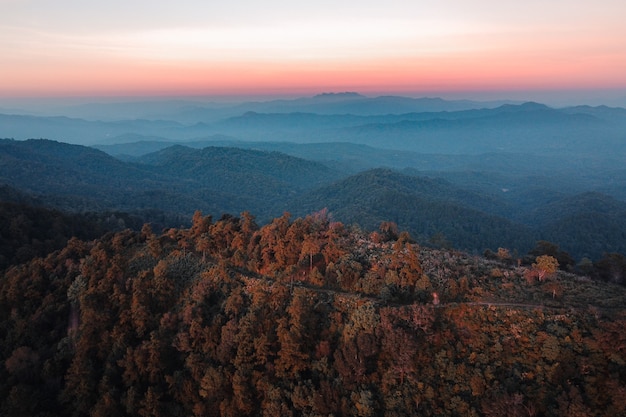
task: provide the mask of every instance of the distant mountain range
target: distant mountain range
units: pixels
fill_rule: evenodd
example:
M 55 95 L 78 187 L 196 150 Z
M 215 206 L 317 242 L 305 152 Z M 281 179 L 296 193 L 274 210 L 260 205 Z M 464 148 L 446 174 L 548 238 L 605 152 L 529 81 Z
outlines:
M 193 124 L 199 122 L 210 122 L 242 114 L 249 111 L 264 113 L 285 113 L 300 112 L 326 114 L 350 114 L 367 116 L 381 114 L 465 110 L 469 109 L 498 107 L 503 104 L 512 104 L 512 101 L 492 101 L 446 100 L 439 98 L 415 98 L 396 96 L 369 97 L 352 92 L 325 93 L 310 97 L 259 101 L 229 102 L 218 102 L 199 99 L 139 100 L 87 103 L 75 105 L 62 105 L 52 106 L 34 111 L 27 111 L 13 108 L 8 111 L 0 110 L 5 113 L 50 116 L 61 115 L 89 120 L 99 120 L 112 121 L 132 119 L 171 120 L 187 124 Z
M 626 190 L 626 109 L 619 108 L 580 106 L 557 109 L 538 103 L 451 101 L 437 98 L 373 97 L 347 92 L 292 99 L 238 103 L 213 103 L 200 100 L 180 100 L 90 104 L 63 108 L 64 116 L 21 114 L 0 114 L 0 137 L 19 139 L 0 141 L 0 182 L 52 207 L 75 211 L 123 210 L 159 220 L 158 224 L 179 222 L 198 210 L 217 216 L 251 211 L 261 223 L 288 211 L 301 215 L 327 207 L 340 220 L 373 229 L 382 221 L 394 221 L 424 242 L 443 235 L 453 246 L 475 252 L 504 245 L 524 251 L 538 238 L 552 239 L 577 256 L 601 257 L 604 251 L 626 251 L 623 237 Z M 59 140 L 20 140 L 42 138 Z
M 240 113 L 223 118 L 204 116 L 183 123 L 173 114 L 166 119 L 138 119 L 111 121 L 90 121 L 65 117 L 39 117 L 23 115 L 0 115 L 0 137 L 19 139 L 46 138 L 72 143 L 103 146 L 146 141 L 155 142 L 204 142 L 223 139 L 246 142 L 286 142 L 301 143 L 346 142 L 381 148 L 425 153 L 473 155 L 490 152 L 508 152 L 574 158 L 584 155 L 599 158 L 618 158 L 626 153 L 623 133 L 626 129 L 626 110 L 603 107 L 578 107 L 562 109 L 553 109 L 539 103 L 507 104 L 492 108 L 453 110 L 478 104 L 469 102 L 447 102 L 439 99 L 375 98 L 349 95 L 249 104 L 231 107 Z M 402 113 L 400 108 L 381 104 L 390 102 L 411 103 L 413 111 Z M 370 103 L 379 113 L 371 115 L 359 110 L 355 103 Z M 428 111 L 414 111 L 428 107 L 425 103 L 431 103 Z M 447 106 L 445 111 L 435 110 Z
M 445 241 L 454 247 L 475 252 L 506 247 L 526 253 L 538 239 L 550 239 L 579 259 L 585 256 L 597 259 L 605 252 L 626 252 L 626 242 L 622 231 L 626 229 L 626 203 L 602 193 L 568 193 L 539 182 L 513 175 L 508 177 L 495 173 L 468 171 L 463 179 L 454 176 L 456 171 L 447 172 L 449 179 L 438 178 L 420 171 L 396 171 L 388 169 L 371 169 L 356 174 L 319 162 L 287 155 L 279 152 L 228 147 L 208 147 L 197 149 L 177 145 L 125 162 L 92 148 L 44 140 L 15 141 L 3 139 L 0 143 L 0 182 L 33 196 L 51 206 L 70 211 L 93 211 L 122 210 L 137 214 L 155 209 L 170 219 L 188 218 L 196 209 L 217 217 L 227 212 L 236 215 L 244 211 L 253 212 L 261 223 L 288 211 L 301 216 L 327 207 L 336 220 L 374 230 L 383 221 L 393 221 L 425 245 Z M 510 190 L 499 188 L 504 180 L 517 187 Z

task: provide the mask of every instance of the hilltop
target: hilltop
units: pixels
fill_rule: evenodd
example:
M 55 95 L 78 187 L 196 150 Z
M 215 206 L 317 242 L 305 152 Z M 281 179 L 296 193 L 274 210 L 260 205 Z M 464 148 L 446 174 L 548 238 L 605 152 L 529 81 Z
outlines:
M 287 214 L 260 228 L 249 213 L 214 220 L 197 212 L 190 228 L 155 233 L 146 225 L 141 232 L 120 231 L 89 242 L 73 239 L 61 250 L 7 270 L 0 281 L 0 330 L 2 337 L 0 380 L 0 409 L 5 416 L 46 415 L 328 415 L 347 416 L 378 415 L 471 416 L 592 414 L 599 409 L 604 416 L 622 416 L 626 408 L 624 335 L 626 288 L 558 271 L 540 271 L 540 264 L 517 267 L 503 252 L 498 260 L 418 246 L 387 222 L 376 233 L 366 234 L 330 220 L 324 212 L 293 220 Z

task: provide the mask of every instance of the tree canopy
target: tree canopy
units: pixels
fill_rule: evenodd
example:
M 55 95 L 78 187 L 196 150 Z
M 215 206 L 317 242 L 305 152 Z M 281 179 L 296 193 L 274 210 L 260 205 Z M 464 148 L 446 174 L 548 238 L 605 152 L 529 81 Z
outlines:
M 626 410 L 626 380 L 624 337 L 626 289 L 607 283 L 584 280 L 555 268 L 551 280 L 528 283 L 524 275 L 531 267 L 417 245 L 406 232 L 397 232 L 388 224 L 383 226 L 384 239 L 345 227 L 322 212 L 293 220 L 288 213 L 259 228 L 249 212 L 216 220 L 197 212 L 189 229 L 170 229 L 158 235 L 147 226 L 140 231 L 122 230 L 88 242 L 72 238 L 63 249 L 6 270 L 0 281 L 0 363 L 0 413 L 7 416 L 158 415 L 168 416 L 355 415 L 493 416 L 534 411 L 535 415 L 593 414 L 597 409 L 607 416 L 622 416 Z M 562 296 L 555 299 L 547 286 L 556 282 L 562 287 Z

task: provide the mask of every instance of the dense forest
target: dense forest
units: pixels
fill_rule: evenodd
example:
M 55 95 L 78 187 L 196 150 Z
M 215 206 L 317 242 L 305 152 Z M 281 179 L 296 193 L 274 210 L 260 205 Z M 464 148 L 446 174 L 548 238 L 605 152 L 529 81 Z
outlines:
M 156 232 L 147 224 L 139 231 L 124 229 L 93 240 L 70 239 L 62 249 L 5 270 L 0 283 L 0 413 L 4 416 L 375 416 L 596 416 L 623 416 L 626 412 L 625 287 L 558 270 L 559 260 L 567 262 L 566 254 L 547 242 L 540 243 L 528 262 L 518 260 L 504 247 L 487 258 L 422 246 L 391 222 L 382 222 L 376 231 L 368 232 L 336 222 L 323 211 L 294 219 L 287 213 L 260 227 L 250 213 L 213 219 L 196 211 L 189 227 Z
M 0 186 L 0 271 L 10 266 L 26 262 L 36 257 L 43 257 L 52 252 L 63 248 L 71 238 L 78 238 L 84 240 L 92 240 L 112 231 L 120 231 L 128 228 L 139 231 L 146 222 L 160 230 L 172 223 L 188 223 L 188 219 L 184 219 L 178 216 L 168 216 L 157 210 L 140 210 L 133 214 L 117 211 L 96 211 L 79 212 L 50 208 L 51 200 L 34 197 L 9 186 Z M 57 201 L 64 201 L 61 197 Z

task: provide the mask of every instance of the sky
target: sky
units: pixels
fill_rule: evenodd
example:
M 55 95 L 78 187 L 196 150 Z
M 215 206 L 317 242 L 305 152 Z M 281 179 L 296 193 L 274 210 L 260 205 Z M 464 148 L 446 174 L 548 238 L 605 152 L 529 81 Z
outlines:
M 281 96 L 338 91 L 355 91 L 366 94 L 392 94 L 435 95 L 480 93 L 484 95 L 525 91 L 619 95 L 626 96 L 626 1 L 622 0 L 510 0 L 372 1 L 321 0 L 306 2 L 279 0 L 178 1 L 112 0 L 101 2 L 78 0 L 0 0 L 0 97 L 163 96 Z

